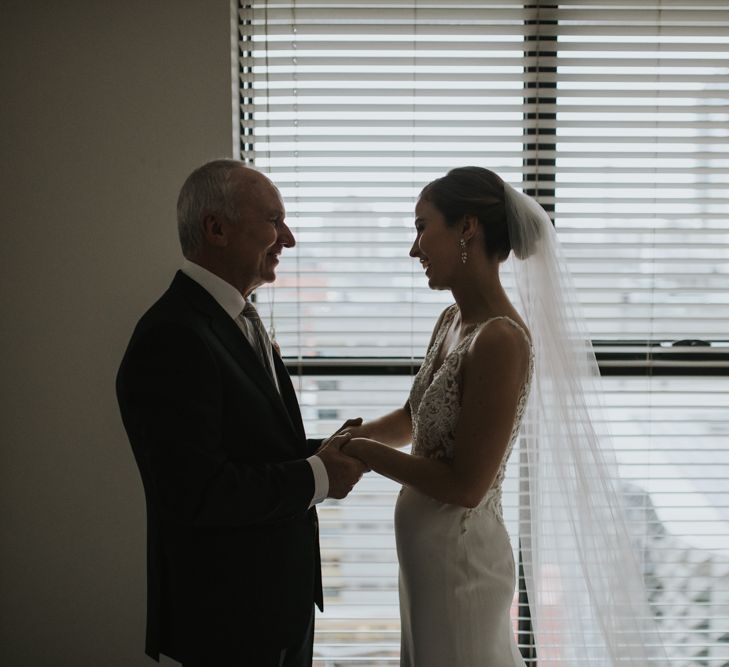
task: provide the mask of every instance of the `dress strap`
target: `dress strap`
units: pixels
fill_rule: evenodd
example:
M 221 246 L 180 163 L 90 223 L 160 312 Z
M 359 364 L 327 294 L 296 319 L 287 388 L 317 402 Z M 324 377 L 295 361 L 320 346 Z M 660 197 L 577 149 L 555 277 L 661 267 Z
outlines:
M 530 348 L 532 347 L 532 342 L 529 336 L 521 325 L 509 316 L 495 316 L 497 317 L 490 318 L 484 322 L 481 328 L 496 320 L 504 320 L 509 323 L 519 331 L 520 331 L 524 338 Z
M 443 312 L 440 319 L 440 323 L 426 354 L 435 353 L 440 349 L 445 335 L 449 328 L 457 310 L 457 304 L 454 303 L 447 307 Z
M 530 350 L 532 349 L 532 342 L 528 335 L 522 326 L 514 320 L 508 316 L 494 316 L 478 324 L 471 333 L 465 336 L 459 347 L 464 345 L 466 342 L 470 343 L 477 334 L 479 332 L 484 328 L 493 322 L 499 320 L 504 320 L 509 323 L 521 333 L 527 343 Z

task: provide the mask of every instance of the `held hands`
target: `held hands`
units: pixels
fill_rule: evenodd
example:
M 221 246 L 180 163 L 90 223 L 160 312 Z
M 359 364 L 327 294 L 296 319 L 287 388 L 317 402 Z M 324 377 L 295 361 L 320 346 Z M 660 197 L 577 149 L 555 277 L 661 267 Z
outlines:
M 367 464 L 366 458 L 367 448 L 373 445 L 373 441 L 365 437 L 352 435 L 352 437 L 343 443 L 340 448 L 342 452 L 349 456 L 360 460 L 366 467 L 369 472 L 370 467 Z
M 369 434 L 367 425 L 363 424 L 361 417 L 356 419 L 349 420 L 341 427 L 339 432 L 349 434 L 354 438 L 365 438 L 370 437 Z
M 346 497 L 367 469 L 361 461 L 342 452 L 342 447 L 352 436 L 348 433 L 336 433 L 323 443 L 317 454 L 325 466 L 329 479 L 329 490 L 328 497 L 339 499 Z
M 317 451 L 317 453 L 327 446 L 334 437 L 338 435 L 351 432 L 361 427 L 363 421 L 361 417 L 346 420 L 342 426 L 331 436 L 323 441 L 320 447 Z M 358 434 L 352 433 L 353 436 Z
M 325 448 L 331 445 L 336 446 L 340 452 L 348 456 L 359 459 L 365 465 L 365 472 L 369 472 L 370 469 L 365 460 L 364 453 L 370 441 L 367 425 L 364 426 L 362 417 L 357 417 L 345 421 L 339 429 L 331 436 L 323 441 L 316 453 L 318 454 Z M 344 439 L 340 436 L 350 436 Z

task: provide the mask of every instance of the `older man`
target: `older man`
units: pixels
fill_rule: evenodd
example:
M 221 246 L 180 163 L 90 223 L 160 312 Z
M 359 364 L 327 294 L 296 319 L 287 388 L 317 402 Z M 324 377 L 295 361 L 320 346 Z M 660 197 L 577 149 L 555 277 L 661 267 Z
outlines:
M 322 597 L 316 504 L 326 497 L 343 498 L 363 475 L 363 464 L 338 451 L 347 435 L 333 435 L 315 455 L 320 443 L 306 439 L 294 391 L 285 367 L 274 350 L 248 297 L 257 286 L 273 281 L 282 250 L 295 244 L 278 190 L 267 177 L 235 160 L 215 160 L 195 170 L 185 181 L 178 199 L 178 228 L 185 262 L 166 292 L 139 321 L 117 375 L 117 393 L 122 416 L 143 481 L 147 505 L 148 555 L 147 654 L 158 660 L 160 652 L 187 665 L 311 666 L 314 602 L 322 608 Z

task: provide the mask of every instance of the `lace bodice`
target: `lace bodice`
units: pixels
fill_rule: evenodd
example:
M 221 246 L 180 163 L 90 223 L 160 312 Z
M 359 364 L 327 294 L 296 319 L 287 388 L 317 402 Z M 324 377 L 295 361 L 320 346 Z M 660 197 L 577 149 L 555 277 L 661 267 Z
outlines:
M 524 329 L 511 319 L 504 316 L 491 318 L 480 324 L 465 336 L 445 358 L 439 369 L 433 374 L 434 363 L 453 318 L 458 311 L 457 305 L 453 304 L 445 312 L 433 343 L 427 352 L 423 363 L 414 380 L 409 397 L 413 428 L 413 454 L 436 459 L 452 460 L 454 456 L 455 432 L 461 408 L 462 377 L 461 366 L 464 357 L 475 336 L 483 327 L 496 320 L 504 320 L 519 330 L 529 342 L 530 357 L 528 374 L 519 397 L 516 415 L 509 442 L 494 483 L 487 496 L 499 501 L 507 463 L 518 434 L 529 393 L 534 363 L 533 349 Z

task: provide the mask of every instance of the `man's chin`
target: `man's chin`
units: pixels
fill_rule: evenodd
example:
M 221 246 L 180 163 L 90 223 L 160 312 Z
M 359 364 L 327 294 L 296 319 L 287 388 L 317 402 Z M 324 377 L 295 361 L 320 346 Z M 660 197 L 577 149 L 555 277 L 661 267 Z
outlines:
M 265 284 L 272 283 L 276 280 L 276 275 L 274 269 L 270 269 L 261 275 L 261 284 Z

